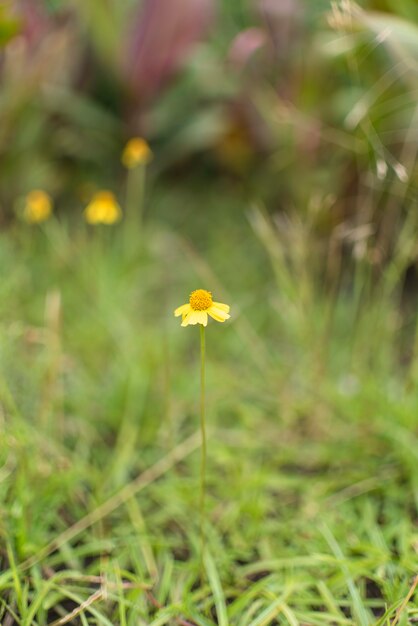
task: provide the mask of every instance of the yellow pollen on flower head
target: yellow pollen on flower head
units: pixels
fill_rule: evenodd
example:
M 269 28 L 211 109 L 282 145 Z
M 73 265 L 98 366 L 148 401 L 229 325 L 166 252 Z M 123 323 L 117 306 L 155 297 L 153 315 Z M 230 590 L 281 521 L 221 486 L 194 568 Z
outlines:
M 201 289 L 199 289 L 192 292 L 190 296 L 189 302 L 192 309 L 196 311 L 204 311 L 208 309 L 212 306 L 213 301 L 212 300 L 212 296 L 211 292 Z

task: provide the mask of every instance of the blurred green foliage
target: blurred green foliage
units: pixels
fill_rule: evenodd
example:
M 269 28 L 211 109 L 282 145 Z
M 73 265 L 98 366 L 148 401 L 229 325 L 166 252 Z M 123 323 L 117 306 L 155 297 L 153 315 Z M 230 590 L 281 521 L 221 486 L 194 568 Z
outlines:
M 313 199 L 322 205 L 315 227 L 319 236 L 331 237 L 334 229 L 347 221 L 352 226 L 371 222 L 377 256 L 390 256 L 397 230 L 387 225 L 388 213 L 406 214 L 416 198 L 418 179 L 415 153 L 417 118 L 416 106 L 418 38 L 416 3 L 409 0 L 390 2 L 337 3 L 288 0 L 280 5 L 266 1 L 219 3 L 215 16 L 205 17 L 209 31 L 200 29 L 180 53 L 174 74 L 151 89 L 147 73 L 153 47 L 138 55 L 133 54 L 135 37 L 144 42 L 144 22 L 151 26 L 156 51 L 171 41 L 163 18 L 153 21 L 151 3 L 86 1 L 73 3 L 63 1 L 22 3 L 20 11 L 2 9 L 4 49 L 0 78 L 1 124 L 0 144 L 1 166 L 0 202 L 3 221 L 13 215 L 16 200 L 36 186 L 53 193 L 59 207 L 76 213 L 91 190 L 110 184 L 117 190 L 121 178 L 120 153 L 127 138 L 141 133 L 152 143 L 157 156 L 153 169 L 154 178 L 187 175 L 217 186 L 226 178 L 231 181 L 231 194 L 241 194 L 249 200 L 263 201 L 270 211 L 305 216 Z M 252 51 L 246 50 L 245 34 L 251 28 L 262 42 Z

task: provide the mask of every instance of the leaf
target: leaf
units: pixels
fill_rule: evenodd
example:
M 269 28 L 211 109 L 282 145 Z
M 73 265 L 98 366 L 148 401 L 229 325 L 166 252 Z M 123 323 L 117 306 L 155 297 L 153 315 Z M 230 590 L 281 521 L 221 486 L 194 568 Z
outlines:
M 214 598 L 219 626 L 228 626 L 229 622 L 228 621 L 227 612 L 224 593 L 222 587 L 217 569 L 211 556 L 207 552 L 204 561 L 210 585 Z
M 396 60 L 403 62 L 415 77 L 418 81 L 418 25 L 396 16 L 377 12 L 365 12 L 359 11 L 356 16 L 360 24 L 372 32 L 380 43 L 386 47 Z

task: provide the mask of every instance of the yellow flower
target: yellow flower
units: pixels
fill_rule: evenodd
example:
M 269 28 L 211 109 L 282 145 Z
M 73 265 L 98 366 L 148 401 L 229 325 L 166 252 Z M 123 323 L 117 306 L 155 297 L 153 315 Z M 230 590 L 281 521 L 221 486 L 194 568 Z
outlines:
M 230 308 L 227 304 L 217 302 L 213 302 L 211 292 L 201 289 L 199 289 L 192 292 L 190 296 L 189 303 L 183 305 L 177 308 L 174 312 L 175 317 L 182 316 L 182 326 L 184 327 L 190 324 L 194 325 L 199 324 L 206 326 L 208 322 L 208 315 L 220 323 L 230 318 L 229 312 Z
M 113 193 L 109 191 L 100 191 L 95 194 L 85 209 L 84 213 L 86 221 L 90 224 L 112 224 L 118 221 L 122 215 L 122 210 Z
M 122 154 L 122 162 L 125 167 L 129 169 L 135 168 L 137 165 L 146 164 L 150 162 L 152 158 L 152 152 L 147 142 L 143 139 L 139 137 L 134 137 L 128 141 Z
M 41 190 L 32 190 L 26 197 L 23 213 L 23 216 L 26 221 L 30 223 L 39 223 L 48 219 L 52 212 L 52 199 L 47 193 Z

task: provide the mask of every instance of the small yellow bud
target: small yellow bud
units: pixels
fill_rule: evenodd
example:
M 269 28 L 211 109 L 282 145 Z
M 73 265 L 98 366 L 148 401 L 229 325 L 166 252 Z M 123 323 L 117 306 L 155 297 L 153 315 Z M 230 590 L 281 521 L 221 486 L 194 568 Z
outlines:
M 143 165 L 149 163 L 152 159 L 152 152 L 147 142 L 143 139 L 139 137 L 134 137 L 127 142 L 122 154 L 122 164 L 128 169 L 132 169 L 139 165 Z
M 32 190 L 26 197 L 23 212 L 23 216 L 26 221 L 30 223 L 39 223 L 48 219 L 52 212 L 52 200 L 48 193 L 41 190 Z
M 105 224 L 110 225 L 120 220 L 122 216 L 122 212 L 121 208 L 112 192 L 104 190 L 96 193 L 91 200 L 85 209 L 84 214 L 85 218 L 88 223 L 93 225 L 98 224 Z

